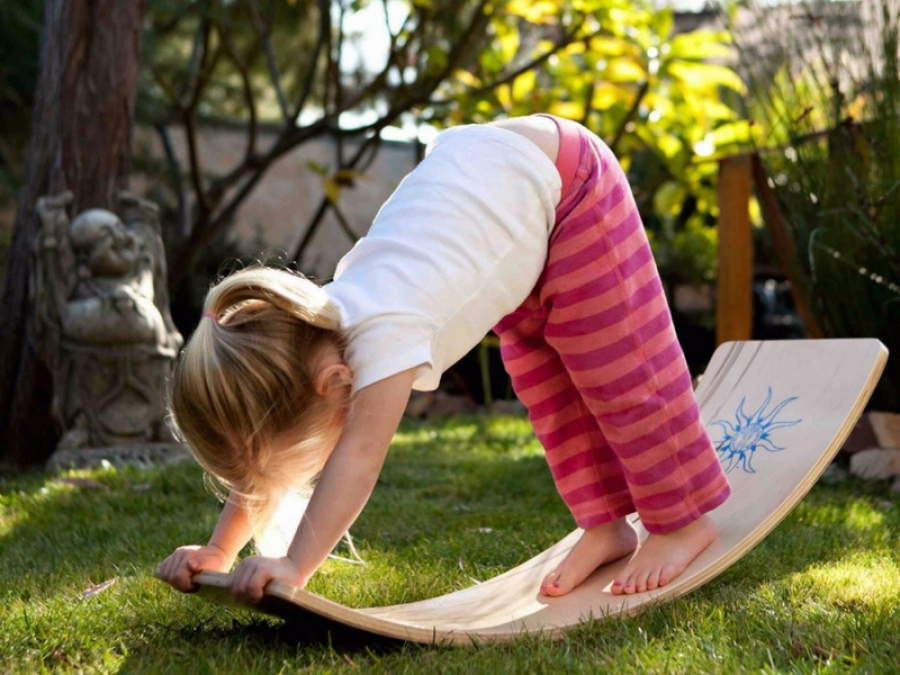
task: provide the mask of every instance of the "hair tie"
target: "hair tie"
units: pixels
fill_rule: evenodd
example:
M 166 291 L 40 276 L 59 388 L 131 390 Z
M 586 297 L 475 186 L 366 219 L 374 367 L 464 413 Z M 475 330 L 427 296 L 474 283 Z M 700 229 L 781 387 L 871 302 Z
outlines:
M 202 318 L 208 318 L 212 319 L 216 322 L 218 323 L 219 319 L 219 317 L 215 314 L 207 312 L 202 313 Z

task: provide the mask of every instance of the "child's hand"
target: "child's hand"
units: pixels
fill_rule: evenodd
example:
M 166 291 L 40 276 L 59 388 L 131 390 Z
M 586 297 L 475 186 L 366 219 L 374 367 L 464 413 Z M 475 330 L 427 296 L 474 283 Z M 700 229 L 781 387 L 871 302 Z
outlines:
M 157 566 L 155 574 L 158 578 L 185 593 L 196 591 L 197 587 L 191 580 L 193 575 L 204 570 L 223 572 L 227 572 L 231 565 L 231 561 L 222 550 L 215 546 L 182 546 L 177 549 L 167 558 Z
M 230 586 L 232 594 L 240 601 L 254 603 L 262 599 L 266 585 L 271 581 L 277 579 L 302 588 L 308 580 L 301 575 L 294 562 L 289 557 L 273 558 L 258 556 L 251 556 L 242 560 L 232 575 Z

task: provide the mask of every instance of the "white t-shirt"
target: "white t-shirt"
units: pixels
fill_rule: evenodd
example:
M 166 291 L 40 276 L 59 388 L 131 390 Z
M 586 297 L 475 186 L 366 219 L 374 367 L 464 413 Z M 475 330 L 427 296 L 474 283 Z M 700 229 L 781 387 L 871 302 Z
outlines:
M 428 147 L 425 159 L 406 177 L 378 213 L 368 234 L 338 263 L 334 281 L 324 287 L 337 306 L 350 339 L 346 359 L 354 375 L 354 391 L 406 370 L 417 368 L 413 389 L 427 391 L 437 388 L 442 373 L 475 346 L 505 316 L 518 308 L 531 292 L 544 268 L 562 182 L 553 161 L 536 145 L 520 134 L 493 126 L 468 125 L 443 131 Z

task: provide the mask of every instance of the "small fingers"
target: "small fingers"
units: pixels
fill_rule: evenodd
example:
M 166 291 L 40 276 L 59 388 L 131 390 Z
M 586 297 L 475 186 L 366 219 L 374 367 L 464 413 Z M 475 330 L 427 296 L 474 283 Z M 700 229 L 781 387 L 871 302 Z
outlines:
M 262 592 L 255 593 L 254 578 L 260 570 L 259 566 L 254 558 L 248 558 L 239 565 L 232 577 L 231 588 L 232 595 L 243 602 L 254 602 L 262 598 Z
M 155 570 L 155 575 L 160 579 L 182 592 L 189 592 L 195 589 L 190 578 L 190 574 L 186 564 L 184 551 L 176 551 L 162 562 Z
M 264 590 L 272 576 L 264 569 L 258 566 L 248 581 L 246 596 L 253 602 L 259 602 L 264 597 Z
M 189 567 L 189 560 L 184 556 L 178 561 L 179 563 L 174 571 L 174 573 L 176 580 L 176 588 L 186 593 L 196 590 L 191 578 L 192 576 L 192 572 Z

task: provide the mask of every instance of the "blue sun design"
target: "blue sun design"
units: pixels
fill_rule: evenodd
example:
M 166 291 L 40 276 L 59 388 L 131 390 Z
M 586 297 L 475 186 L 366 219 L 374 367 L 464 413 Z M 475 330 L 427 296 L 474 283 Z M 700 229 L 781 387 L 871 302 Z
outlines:
M 715 420 L 710 426 L 720 426 L 724 433 L 724 438 L 716 443 L 718 455 L 727 474 L 739 465 L 747 473 L 757 473 L 751 464 L 754 455 L 758 449 L 774 452 L 783 451 L 784 447 L 775 445 L 771 439 L 771 432 L 777 429 L 794 426 L 803 420 L 777 421 L 777 417 L 787 405 L 798 399 L 791 397 L 782 401 L 770 413 L 766 410 L 772 398 L 772 388 L 768 386 L 768 392 L 763 404 L 749 416 L 744 411 L 746 396 L 739 403 L 735 416 L 735 423 L 725 420 Z

